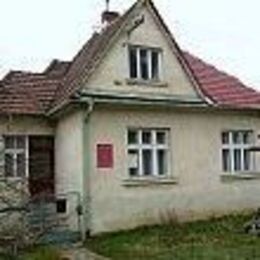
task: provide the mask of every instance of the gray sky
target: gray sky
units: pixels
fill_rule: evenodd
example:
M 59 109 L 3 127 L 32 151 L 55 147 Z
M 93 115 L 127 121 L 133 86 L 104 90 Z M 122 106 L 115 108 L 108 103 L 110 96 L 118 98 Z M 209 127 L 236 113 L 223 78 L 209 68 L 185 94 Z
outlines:
M 260 72 L 258 68 L 260 63 L 260 17 L 259 13 L 260 3 L 256 0 L 241 1 L 235 0 L 196 0 L 154 0 L 157 7 L 179 43 L 181 47 L 201 57 L 222 69 L 239 77 L 246 83 L 260 90 Z M 105 0 L 0 0 L 0 31 L 1 35 L 0 46 L 0 77 L 4 75 L 9 69 L 40 71 L 45 68 L 52 58 L 57 58 L 67 60 L 71 59 L 93 32 L 100 20 L 100 15 L 105 6 Z M 111 0 L 111 8 L 123 12 L 136 0 Z

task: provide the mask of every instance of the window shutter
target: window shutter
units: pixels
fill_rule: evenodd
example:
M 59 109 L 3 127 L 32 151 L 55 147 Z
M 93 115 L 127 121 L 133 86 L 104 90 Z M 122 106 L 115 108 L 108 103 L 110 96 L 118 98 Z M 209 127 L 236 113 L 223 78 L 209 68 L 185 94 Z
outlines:
M 0 177 L 3 177 L 4 176 L 5 162 L 5 148 L 4 139 L 3 135 L 0 135 Z

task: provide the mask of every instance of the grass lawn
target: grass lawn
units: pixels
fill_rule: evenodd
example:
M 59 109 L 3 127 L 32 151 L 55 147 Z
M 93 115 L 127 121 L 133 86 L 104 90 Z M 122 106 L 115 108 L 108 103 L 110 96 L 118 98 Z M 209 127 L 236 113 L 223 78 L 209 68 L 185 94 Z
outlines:
M 227 216 L 222 218 L 183 224 L 172 224 L 160 226 L 146 227 L 139 228 L 131 231 L 127 231 L 103 235 L 88 239 L 86 242 L 87 247 L 97 253 L 115 260 L 137 260 L 141 259 L 164 260 L 170 260 L 174 259 L 181 260 L 191 259 L 220 260 L 247 260 L 260 259 L 260 239 L 252 235 L 243 234 L 243 224 L 247 221 L 251 219 L 251 216 L 239 216 Z
M 58 249 L 50 247 L 43 247 L 41 248 L 35 248 L 31 250 L 32 251 L 26 253 L 18 259 L 21 260 L 62 260 L 62 258 L 58 250 Z
M 20 251 L 19 256 L 15 256 L 4 254 L 0 254 L 0 260 L 60 260 L 64 259 L 62 258 L 58 249 L 58 248 L 48 246 L 44 247 L 36 247 L 31 249 L 26 252 L 21 252 Z

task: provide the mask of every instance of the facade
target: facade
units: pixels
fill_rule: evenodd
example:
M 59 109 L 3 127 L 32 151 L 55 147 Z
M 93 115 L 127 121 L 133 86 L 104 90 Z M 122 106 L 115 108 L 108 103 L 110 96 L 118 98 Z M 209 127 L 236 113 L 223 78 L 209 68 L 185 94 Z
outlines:
M 57 204 L 58 214 L 68 215 L 68 222 L 71 229 L 96 233 L 129 228 L 176 219 L 184 221 L 229 213 L 235 211 L 259 208 L 260 158 L 253 150 L 257 146 L 260 127 L 260 93 L 247 87 L 237 79 L 219 70 L 181 49 L 163 21 L 152 1 L 139 0 L 122 16 L 106 11 L 102 18 L 110 17 L 101 32 L 95 33 L 71 62 L 53 61 L 43 73 L 11 72 L 1 81 L 0 100 L 2 146 L 2 179 L 28 179 L 29 191 L 32 196 L 47 193 L 59 197 Z

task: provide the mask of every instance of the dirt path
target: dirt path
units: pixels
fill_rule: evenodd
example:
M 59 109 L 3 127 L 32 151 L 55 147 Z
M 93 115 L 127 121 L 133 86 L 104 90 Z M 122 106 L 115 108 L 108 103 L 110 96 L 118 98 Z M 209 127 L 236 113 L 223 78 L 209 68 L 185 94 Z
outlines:
M 98 255 L 89 251 L 85 248 L 75 248 L 71 249 L 67 249 L 62 251 L 62 253 L 64 260 L 109 260 L 109 259 Z

